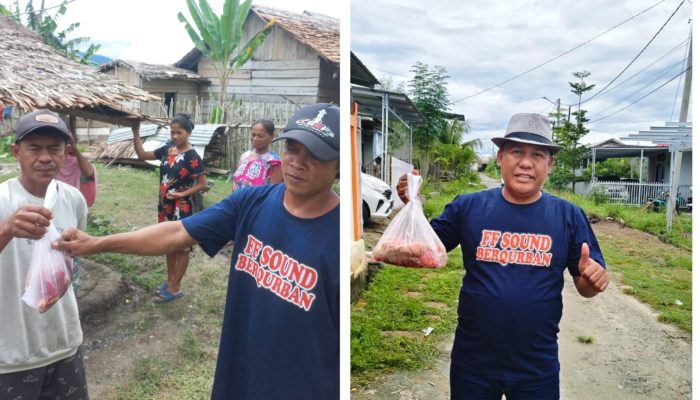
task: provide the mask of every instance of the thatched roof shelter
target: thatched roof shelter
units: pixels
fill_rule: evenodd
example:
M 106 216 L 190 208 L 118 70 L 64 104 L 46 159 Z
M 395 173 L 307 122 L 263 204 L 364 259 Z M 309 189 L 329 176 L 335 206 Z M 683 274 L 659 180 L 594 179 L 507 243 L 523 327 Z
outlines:
M 40 108 L 47 108 L 59 113 L 121 125 L 132 125 L 135 121 L 148 119 L 162 122 L 138 111 L 140 101 L 152 101 L 160 99 L 136 87 L 127 85 L 115 77 L 103 74 L 93 67 L 75 62 L 61 55 L 55 50 L 42 42 L 38 35 L 7 17 L 0 16 L 0 105 L 4 107 L 13 106 L 27 112 Z

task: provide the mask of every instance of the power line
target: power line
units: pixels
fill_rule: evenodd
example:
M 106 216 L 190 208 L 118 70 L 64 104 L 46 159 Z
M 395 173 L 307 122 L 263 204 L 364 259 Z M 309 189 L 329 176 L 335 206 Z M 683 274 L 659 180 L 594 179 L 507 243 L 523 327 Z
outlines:
M 688 38 L 677 45 L 669 51 L 652 62 L 637 72 L 626 79 L 620 82 L 616 85 L 608 89 L 599 95 L 607 94 L 616 89 L 620 87 L 652 66 L 664 58 L 668 56 L 678 50 L 684 45 L 686 45 L 686 51 L 687 49 L 687 44 L 690 42 Z
M 506 80 L 496 84 L 474 94 L 457 100 L 449 104 L 452 104 L 475 97 L 493 89 L 501 86 L 527 74 L 562 57 L 583 46 L 595 40 L 613 30 L 637 17 L 641 15 L 667 0 L 662 0 L 633 16 L 619 23 L 603 32 L 584 42 L 542 63 Z
M 596 97 L 603 91 L 611 85 L 616 80 L 634 63 L 656 38 L 680 8 L 685 1 L 686 0 L 682 0 L 674 11 L 649 41 L 621 72 L 611 81 L 607 85 L 597 92 L 590 97 L 580 102 L 581 105 Z
M 627 100 L 656 82 L 673 70 L 680 66 L 682 67 L 685 62 L 685 58 L 667 68 L 661 73 L 652 79 L 646 84 L 631 93 L 617 102 L 609 106 L 602 111 L 598 112 L 599 115 L 614 107 L 620 104 L 625 102 Z
M 60 4 L 55 6 L 49 7 L 47 7 L 43 9 L 35 10 L 32 12 L 27 12 L 16 14 L 17 17 L 34 13 L 41 13 L 45 11 L 60 7 L 64 5 L 65 5 L 69 4 L 77 0 L 66 0 L 65 3 L 63 2 Z M 14 15 L 0 15 L 0 18 L 13 18 L 16 16 Z
M 687 71 L 693 67 L 691 66 L 685 69 L 675 76 L 653 90 L 647 94 L 626 106 L 612 113 L 605 116 L 589 122 L 590 123 L 594 123 L 600 121 L 616 114 L 626 109 L 642 100 L 660 89 L 680 76 Z

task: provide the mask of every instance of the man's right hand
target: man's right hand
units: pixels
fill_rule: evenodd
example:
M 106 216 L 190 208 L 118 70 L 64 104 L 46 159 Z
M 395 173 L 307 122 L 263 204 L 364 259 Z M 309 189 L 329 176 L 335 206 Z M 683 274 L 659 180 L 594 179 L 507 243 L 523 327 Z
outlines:
M 397 193 L 400 198 L 404 203 L 404 204 L 408 202 L 408 197 L 407 193 L 408 189 L 408 183 L 407 174 L 405 174 L 400 177 L 396 187 Z M 415 175 L 420 175 L 419 171 L 414 169 L 412 173 Z
M 50 224 L 53 214 L 49 209 L 39 205 L 32 205 L 28 204 L 22 206 L 4 220 L 1 223 L 9 233 L 10 237 L 17 238 L 22 238 L 34 240 L 39 240 L 46 234 L 47 228 Z
M 52 248 L 65 251 L 74 256 L 87 256 L 96 253 L 95 248 L 98 238 L 93 237 L 75 228 L 69 228 L 61 233 L 61 240 L 53 242 L 51 245 Z

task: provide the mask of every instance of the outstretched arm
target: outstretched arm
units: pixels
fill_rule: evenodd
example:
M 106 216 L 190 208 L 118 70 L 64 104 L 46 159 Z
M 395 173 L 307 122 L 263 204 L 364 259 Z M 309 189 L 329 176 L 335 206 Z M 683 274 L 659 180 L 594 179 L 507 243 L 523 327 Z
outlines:
M 131 232 L 114 234 L 102 237 L 94 237 L 74 228 L 68 229 L 62 233 L 62 240 L 53 243 L 51 247 L 67 251 L 74 256 L 84 256 L 99 253 L 107 252 L 133 254 L 149 256 L 161 255 L 176 252 L 198 243 L 188 234 L 181 221 L 170 221 L 153 225 Z

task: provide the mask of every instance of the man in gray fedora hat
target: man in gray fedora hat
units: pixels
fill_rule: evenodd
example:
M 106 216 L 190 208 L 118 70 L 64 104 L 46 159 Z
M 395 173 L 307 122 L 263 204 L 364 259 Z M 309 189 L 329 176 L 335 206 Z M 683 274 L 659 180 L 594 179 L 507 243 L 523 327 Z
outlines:
M 499 399 L 505 394 L 508 399 L 559 399 L 558 325 L 562 315 L 562 293 L 565 269 L 572 275 L 578 292 L 585 297 L 592 297 L 606 289 L 608 282 L 604 259 L 594 234 L 583 210 L 570 202 L 545 193 L 541 189 L 554 163 L 554 155 L 563 148 L 553 143 L 551 126 L 546 117 L 538 114 L 516 114 L 511 118 L 504 136 L 491 139 L 498 147 L 497 160 L 503 179 L 502 187 L 456 197 L 431 224 L 448 251 L 461 245 L 465 273 L 459 297 L 458 319 L 451 359 L 450 382 L 452 399 Z M 406 201 L 406 178 L 402 176 L 397 187 L 398 194 Z

